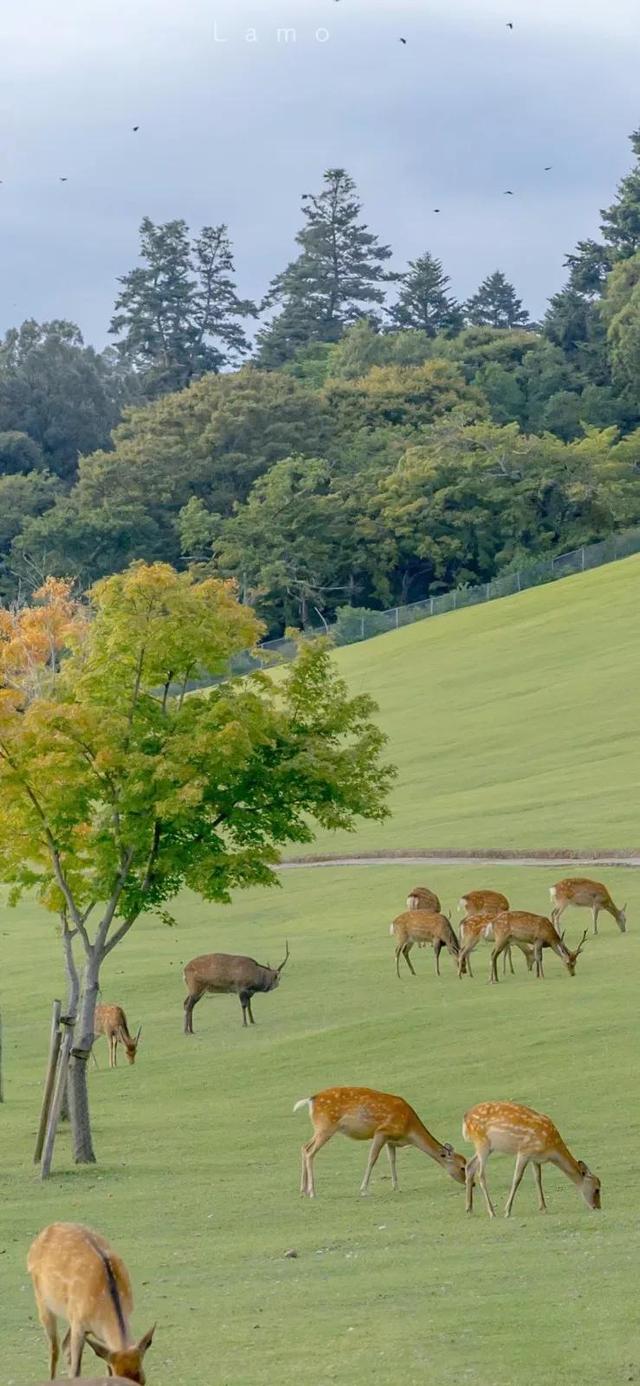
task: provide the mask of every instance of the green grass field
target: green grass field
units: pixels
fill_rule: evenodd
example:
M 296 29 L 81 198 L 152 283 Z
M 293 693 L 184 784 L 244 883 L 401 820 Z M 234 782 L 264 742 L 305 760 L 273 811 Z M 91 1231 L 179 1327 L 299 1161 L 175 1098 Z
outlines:
M 389 923 L 417 879 L 434 887 L 450 908 L 470 886 L 504 889 L 515 906 L 548 911 L 548 887 L 563 869 L 380 867 L 285 871 L 281 890 L 245 893 L 225 910 L 186 896 L 176 903 L 177 929 L 143 919 L 105 968 L 102 997 L 125 1005 L 131 1025 L 145 1024 L 138 1062 L 109 1073 L 104 1040 L 90 1078 L 99 1166 L 74 1169 L 65 1133 L 58 1143 L 54 1178 L 43 1187 L 31 1163 L 52 1001 L 62 990 L 60 945 L 53 922 L 28 904 L 0 913 L 0 1005 L 4 1021 L 5 1103 L 0 1109 L 0 1383 L 23 1386 L 46 1377 L 46 1348 L 24 1262 L 31 1238 L 53 1218 L 86 1220 L 107 1235 L 126 1258 L 136 1290 L 136 1329 L 158 1320 L 157 1340 L 148 1358 L 149 1386 L 266 1386 L 290 1382 L 436 1386 L 447 1380 L 477 1386 L 601 1386 L 640 1378 L 640 1337 L 634 1295 L 637 1260 L 637 970 L 640 953 L 640 876 L 624 867 L 603 873 L 617 902 L 629 901 L 626 936 L 605 916 L 570 979 L 557 958 L 548 957 L 546 982 L 535 982 L 517 956 L 515 977 L 488 987 L 489 947 L 476 951 L 474 980 L 459 981 L 447 954 L 437 980 L 431 950 L 413 952 L 418 977 L 395 978 Z M 339 654 L 354 683 L 379 697 L 401 774 L 393 819 L 379 834 L 366 827 L 355 838 L 356 846 L 626 846 L 635 842 L 630 751 L 637 657 L 621 613 L 635 620 L 632 593 L 640 560 L 413 629 Z M 464 1109 L 486 1098 L 515 1098 L 551 1114 L 576 1157 L 585 1159 L 603 1180 L 603 1212 L 591 1213 L 557 1170 L 545 1174 L 549 1215 L 538 1215 L 531 1176 L 525 1177 L 511 1221 L 489 1221 L 480 1201 L 472 1220 L 464 1215 L 464 1192 L 417 1151 L 399 1152 L 400 1194 L 393 1195 L 384 1156 L 374 1174 L 371 1198 L 357 1196 L 368 1147 L 336 1137 L 317 1158 L 318 1201 L 298 1197 L 300 1143 L 310 1135 L 308 1115 L 291 1113 L 295 1100 L 335 1083 L 363 1083 L 405 1095 L 437 1136 L 470 1154 L 459 1133 Z M 182 1036 L 183 962 L 205 950 L 243 951 L 276 964 L 287 936 L 292 954 L 279 992 L 255 999 L 256 1029 L 243 1031 L 239 1003 L 232 996 L 200 1003 L 191 1041 Z M 512 1174 L 511 1160 L 495 1156 L 488 1165 L 489 1188 L 503 1203 Z M 564 918 L 571 941 L 591 922 L 585 910 Z
M 392 799 L 393 820 L 381 826 L 363 823 L 355 834 L 321 835 L 316 846 L 321 851 L 409 848 L 450 849 L 500 847 L 630 848 L 640 845 L 633 789 L 640 779 L 639 685 L 640 677 L 640 555 L 515 597 L 430 620 L 338 652 L 337 658 L 354 691 L 368 691 L 380 704 L 380 720 L 391 739 L 392 757 L 401 771 Z

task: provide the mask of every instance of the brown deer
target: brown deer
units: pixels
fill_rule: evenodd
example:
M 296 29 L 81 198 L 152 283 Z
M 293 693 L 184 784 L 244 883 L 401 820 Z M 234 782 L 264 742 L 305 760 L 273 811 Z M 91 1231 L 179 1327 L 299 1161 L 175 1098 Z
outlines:
M 542 954 L 544 948 L 550 948 L 558 955 L 572 978 L 575 974 L 576 963 L 587 939 L 587 930 L 575 951 L 570 951 L 564 941 L 564 935 L 559 934 L 550 919 L 536 914 L 520 911 L 507 911 L 493 918 L 494 946 L 491 957 L 491 982 L 498 983 L 497 959 L 511 941 L 518 944 L 525 943 L 532 946 L 537 978 L 544 978 Z
M 550 888 L 550 893 L 552 906 L 551 917 L 556 928 L 563 912 L 569 905 L 591 908 L 592 912 L 594 934 L 598 934 L 598 916 L 601 911 L 609 913 L 615 920 L 621 932 L 626 932 L 626 904 L 619 910 L 614 903 L 607 888 L 603 884 L 584 878 L 566 878 Z
M 465 971 L 472 977 L 471 954 L 482 938 L 488 941 L 494 941 L 494 915 L 484 913 L 467 916 L 460 924 L 460 952 L 458 958 L 458 972 L 461 977 Z M 514 938 L 513 942 L 523 953 L 526 959 L 528 971 L 532 970 L 534 963 L 534 954 L 532 948 L 525 943 Z M 512 975 L 514 975 L 512 956 L 511 941 L 509 941 L 503 952 L 503 976 L 506 972 L 507 960 Z
M 33 1242 L 28 1255 L 27 1268 L 32 1279 L 38 1314 L 50 1345 L 50 1377 L 55 1377 L 59 1354 L 57 1318 L 64 1317 L 69 1327 L 62 1349 L 68 1353 L 71 1377 L 79 1377 L 85 1341 L 108 1365 L 109 1374 L 145 1386 L 143 1359 L 153 1339 L 155 1325 L 137 1343 L 132 1336 L 129 1321 L 133 1306 L 131 1283 L 125 1264 L 102 1236 L 83 1225 L 59 1222 L 47 1226 Z
M 415 910 L 423 910 L 435 913 L 441 912 L 441 905 L 439 897 L 433 892 L 425 887 L 418 886 L 411 890 L 407 897 L 406 906 L 408 911 Z
M 458 903 L 458 909 L 466 915 L 478 915 L 482 914 L 493 915 L 509 909 L 510 905 L 506 896 L 499 892 L 491 890 L 473 890 L 462 896 Z
M 188 963 L 183 971 L 188 994 L 184 1002 L 185 1017 L 183 1030 L 187 1034 L 193 1034 L 193 1009 L 204 994 L 238 994 L 242 1008 L 243 1026 L 247 1027 L 247 1013 L 251 1024 L 255 1024 L 251 1007 L 251 1000 L 254 994 L 269 992 L 278 987 L 282 972 L 289 956 L 289 946 L 286 942 L 285 958 L 277 969 L 261 965 L 249 957 L 219 953 L 197 957 Z
M 140 1039 L 142 1026 L 139 1027 L 135 1038 L 131 1036 L 124 1010 L 119 1006 L 114 1004 L 100 1003 L 95 1007 L 94 1028 L 94 1038 L 104 1036 L 108 1039 L 109 1053 L 109 1067 L 114 1069 L 117 1065 L 117 1047 L 119 1043 L 124 1047 L 128 1064 L 134 1064 Z
M 412 1108 L 400 1097 L 361 1087 L 334 1087 L 297 1102 L 292 1111 L 308 1106 L 313 1128 L 313 1138 L 302 1146 L 302 1170 L 300 1191 L 303 1196 L 315 1197 L 313 1162 L 318 1151 L 338 1132 L 354 1140 L 372 1140 L 372 1145 L 360 1193 L 367 1195 L 372 1170 L 384 1145 L 388 1150 L 393 1191 L 397 1191 L 396 1150 L 402 1146 L 413 1145 L 431 1157 L 458 1183 L 465 1183 L 465 1159 L 448 1144 L 442 1144 L 433 1137 Z
M 495 1211 L 489 1195 L 484 1172 L 488 1158 L 494 1152 L 514 1154 L 516 1159 L 513 1181 L 505 1209 L 505 1216 L 510 1216 L 515 1196 L 527 1165 L 532 1161 L 540 1212 L 547 1211 L 542 1186 L 542 1163 L 555 1164 L 570 1178 L 592 1210 L 601 1210 L 601 1184 L 599 1178 L 591 1173 L 586 1165 L 572 1156 L 550 1118 L 524 1106 L 510 1102 L 482 1102 L 464 1115 L 462 1130 L 464 1138 L 475 1146 L 475 1154 L 466 1165 L 466 1212 L 472 1213 L 473 1191 L 476 1174 L 484 1196 L 489 1216 L 494 1217 Z
M 433 945 L 435 956 L 436 973 L 440 976 L 439 957 L 442 948 L 446 947 L 456 960 L 459 953 L 459 943 L 448 917 L 442 914 L 423 910 L 409 910 L 396 917 L 390 926 L 390 934 L 396 938 L 395 956 L 397 975 L 400 976 L 399 963 L 402 955 L 412 974 L 417 976 L 410 959 L 409 954 L 414 945 L 424 946 L 429 943 Z

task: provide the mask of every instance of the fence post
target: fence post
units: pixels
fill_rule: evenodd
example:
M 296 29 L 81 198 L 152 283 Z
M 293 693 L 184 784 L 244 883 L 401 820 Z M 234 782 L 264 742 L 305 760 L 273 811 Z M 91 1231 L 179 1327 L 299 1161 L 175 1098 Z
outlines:
M 363 614 L 361 617 L 361 639 L 364 640 L 365 636 L 365 619 Z
M 581 568 L 583 572 L 585 569 L 585 549 L 584 544 L 581 549 Z
M 430 616 L 433 616 L 434 603 L 434 599 L 432 595 L 430 598 Z
M 395 609 L 395 628 L 398 629 L 399 627 L 399 609 L 397 606 Z
M 42 1154 L 40 1178 L 44 1181 L 50 1176 L 54 1146 L 68 1075 L 69 1064 L 74 1035 L 74 1020 L 69 1017 L 61 1017 L 61 1022 L 64 1032 L 59 1051 L 54 1091 L 49 1112 Z
M 518 570 L 516 575 L 517 579 L 517 589 L 518 593 L 521 592 L 521 577 L 520 570 Z
M 34 1155 L 34 1163 L 38 1164 L 41 1158 L 57 1070 L 57 1064 L 61 1041 L 60 1023 L 61 1009 L 61 1003 L 56 999 L 53 1003 L 48 1061 L 44 1087 L 41 1111 Z

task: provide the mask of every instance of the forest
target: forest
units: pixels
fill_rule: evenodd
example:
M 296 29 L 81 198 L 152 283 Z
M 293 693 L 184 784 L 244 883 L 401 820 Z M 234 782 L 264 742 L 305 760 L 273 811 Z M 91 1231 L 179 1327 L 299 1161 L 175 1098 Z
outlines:
M 183 221 L 141 223 L 139 264 L 119 280 L 107 350 L 88 347 L 75 323 L 29 321 L 7 331 L 0 345 L 0 596 L 8 602 L 39 586 L 46 575 L 73 576 L 82 588 L 140 558 L 235 578 L 240 594 L 275 636 L 288 626 L 318 626 L 345 605 L 379 608 L 479 582 L 640 522 L 640 130 L 631 137 L 634 163 L 600 218 L 600 238 L 583 240 L 566 256 L 567 282 L 550 300 L 543 320 L 535 324 L 502 271 L 490 272 L 467 302 L 457 303 L 444 265 L 426 250 L 399 272 L 390 268 L 394 254 L 366 224 L 356 187 L 345 169 L 329 169 L 317 194 L 304 196 L 295 257 L 273 280 L 259 304 L 241 297 L 228 228 L 222 223 L 193 234 Z

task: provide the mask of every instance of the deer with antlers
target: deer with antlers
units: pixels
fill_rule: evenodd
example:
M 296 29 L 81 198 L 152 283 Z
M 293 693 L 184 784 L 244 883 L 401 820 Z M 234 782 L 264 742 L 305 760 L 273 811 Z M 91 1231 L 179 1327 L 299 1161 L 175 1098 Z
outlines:
M 51 1380 L 55 1377 L 59 1354 L 57 1319 L 63 1317 L 69 1325 L 62 1349 L 68 1353 L 71 1377 L 79 1377 L 85 1342 L 108 1364 L 109 1374 L 145 1386 L 143 1359 L 152 1342 L 155 1326 L 137 1342 L 132 1335 L 129 1321 L 133 1306 L 130 1277 L 123 1261 L 102 1236 L 83 1225 L 57 1222 L 46 1227 L 33 1242 L 28 1255 L 27 1267 L 32 1280 L 39 1318 L 49 1342 Z
M 125 1012 L 119 1005 L 103 1003 L 96 1005 L 94 1021 L 94 1039 L 104 1035 L 108 1040 L 109 1054 L 109 1067 L 114 1069 L 117 1065 L 117 1049 L 119 1042 L 123 1047 L 129 1064 L 134 1064 L 141 1036 L 142 1026 L 139 1027 L 135 1037 L 130 1034 Z
M 444 914 L 422 910 L 409 910 L 396 917 L 390 926 L 389 933 L 396 938 L 395 956 L 397 975 L 400 976 L 399 963 L 402 955 L 412 974 L 417 975 L 409 957 L 410 952 L 414 945 L 423 946 L 432 943 L 435 956 L 436 975 L 440 976 L 439 957 L 441 950 L 445 947 L 456 960 L 459 953 L 459 943 L 450 921 Z
M 576 1186 L 589 1207 L 594 1210 L 601 1209 L 601 1186 L 599 1178 L 592 1174 L 584 1162 L 576 1160 L 571 1154 L 550 1118 L 520 1104 L 499 1101 L 480 1103 L 465 1114 L 462 1129 L 464 1139 L 473 1144 L 476 1152 L 466 1167 L 466 1212 L 472 1213 L 474 1181 L 477 1176 L 490 1218 L 495 1216 L 485 1177 L 485 1166 L 490 1155 L 496 1152 L 516 1155 L 513 1181 L 505 1209 L 505 1216 L 510 1216 L 516 1193 L 528 1164 L 532 1162 L 540 1212 L 546 1211 L 542 1182 L 542 1163 L 552 1163 L 561 1169 Z
M 408 911 L 424 910 L 435 913 L 441 912 L 441 905 L 439 897 L 432 891 L 425 887 L 419 886 L 412 889 L 407 896 L 406 907 Z
M 494 915 L 484 913 L 467 916 L 460 924 L 460 952 L 458 956 L 458 972 L 460 977 L 466 972 L 472 978 L 471 954 L 482 939 L 495 943 L 494 928 Z M 528 944 L 514 937 L 513 942 L 523 953 L 526 959 L 528 971 L 532 970 L 534 963 L 534 951 Z M 505 974 L 508 960 L 511 976 L 515 974 L 512 957 L 511 939 L 503 951 L 503 975 Z
M 626 904 L 619 910 L 605 885 L 585 878 L 566 878 L 550 888 L 550 894 L 552 906 L 551 917 L 556 928 L 563 912 L 568 906 L 585 907 L 592 909 L 594 935 L 598 933 L 598 916 L 601 911 L 608 913 L 614 918 L 621 932 L 626 932 Z
M 393 1191 L 397 1191 L 396 1151 L 399 1147 L 412 1145 L 433 1159 L 457 1183 L 465 1183 L 465 1159 L 448 1144 L 443 1144 L 434 1138 L 408 1103 L 400 1097 L 363 1087 L 334 1087 L 297 1102 L 292 1111 L 308 1107 L 313 1127 L 313 1136 L 302 1148 L 301 1195 L 315 1198 L 315 1188 L 313 1163 L 318 1151 L 338 1132 L 354 1140 L 373 1142 L 360 1191 L 361 1195 L 367 1195 L 372 1171 L 383 1148 L 388 1150 Z
M 532 947 L 537 979 L 544 979 L 542 955 L 544 949 L 549 948 L 559 956 L 570 976 L 574 977 L 577 960 L 587 940 L 586 930 L 576 950 L 570 950 L 564 940 L 564 934 L 560 935 L 551 921 L 546 917 L 523 911 L 507 911 L 493 918 L 494 946 L 491 957 L 491 968 L 490 981 L 497 983 L 497 959 L 510 942 L 528 944 Z
M 247 1027 L 247 1014 L 251 1025 L 255 1024 L 251 1007 L 251 999 L 255 994 L 271 992 L 279 986 L 281 975 L 289 956 L 289 946 L 286 942 L 285 958 L 277 969 L 258 964 L 255 960 L 241 955 L 215 954 L 201 956 L 190 961 L 184 969 L 184 978 L 188 992 L 184 1002 L 184 1033 L 193 1034 L 193 1009 L 204 994 L 238 994 L 242 1009 L 243 1027 Z

